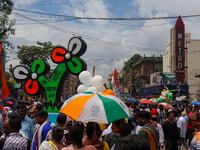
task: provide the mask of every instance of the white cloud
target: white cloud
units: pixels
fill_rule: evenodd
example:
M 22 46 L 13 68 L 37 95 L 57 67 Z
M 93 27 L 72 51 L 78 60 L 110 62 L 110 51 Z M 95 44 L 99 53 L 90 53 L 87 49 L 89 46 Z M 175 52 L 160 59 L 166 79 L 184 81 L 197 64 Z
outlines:
M 14 0 L 15 7 L 17 7 L 19 5 L 24 5 L 22 6 L 28 5 L 32 5 L 32 4 L 37 2 L 39 0 Z
M 114 21 L 122 24 L 143 26 L 147 27 L 132 27 L 113 24 L 107 21 L 87 20 L 77 20 L 51 24 L 51 25 L 65 30 L 62 31 L 58 31 L 54 29 L 40 24 L 36 25 L 16 26 L 16 35 L 12 39 L 15 45 L 32 45 L 39 41 L 43 42 L 50 41 L 54 44 L 60 44 L 67 47 L 69 39 L 73 36 L 71 32 L 72 32 L 76 35 L 80 35 L 86 41 L 88 48 L 86 53 L 81 57 L 87 59 L 118 59 L 118 61 L 108 62 L 99 61 L 95 62 L 87 62 L 89 71 L 92 71 L 92 67 L 96 66 L 97 70 L 95 71 L 100 75 L 105 76 L 113 72 L 114 68 L 118 70 L 123 67 L 123 62 L 124 58 L 129 58 L 136 54 L 151 56 L 154 54 L 159 55 L 163 53 L 150 49 L 160 49 L 165 50 L 168 40 L 169 42 L 170 29 L 176 23 L 170 23 L 171 21 L 175 21 L 175 19 L 171 20 L 166 20 L 128 21 Z M 160 17 L 184 15 L 199 14 L 199 10 L 200 4 L 199 0 L 176 0 L 178 1 L 170 0 L 134 0 L 132 4 L 134 10 L 127 10 L 127 12 L 122 12 L 121 16 L 134 16 L 140 14 L 136 17 Z M 110 11 L 111 5 L 113 4 L 107 4 L 102 1 L 90 2 L 86 2 L 75 5 L 60 5 L 52 7 L 49 4 L 49 8 L 45 7 L 47 10 L 40 9 L 35 7 L 29 10 L 46 11 L 51 13 L 50 9 L 58 14 L 73 16 L 96 17 L 115 17 L 116 12 Z M 190 32 L 193 38 L 199 39 L 200 32 L 199 28 L 200 20 L 200 16 L 195 18 L 183 18 L 185 24 L 186 32 Z M 14 4 L 30 5 L 38 1 L 24 0 L 16 0 Z M 115 43 L 123 44 L 125 47 L 115 44 Z M 108 71 L 99 71 L 104 69 Z M 131 0 L 127 2 L 129 5 Z M 40 3 L 44 3 L 44 1 L 40 1 Z M 119 6 L 117 7 L 123 8 L 123 6 Z M 128 47 L 126 45 L 132 46 L 134 47 Z M 56 4 L 60 2 L 55 1 Z M 157 26 L 151 26 L 153 25 L 159 25 Z M 47 1 L 51 3 L 53 2 Z

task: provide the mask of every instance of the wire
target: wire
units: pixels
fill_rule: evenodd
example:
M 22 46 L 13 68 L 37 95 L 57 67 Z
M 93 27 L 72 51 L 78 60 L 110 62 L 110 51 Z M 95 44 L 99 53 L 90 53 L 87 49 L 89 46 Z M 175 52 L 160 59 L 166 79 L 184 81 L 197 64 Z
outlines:
M 147 48 L 139 47 L 123 44 L 117 43 L 109 41 L 103 40 L 96 38 L 81 34 L 78 34 L 78 33 L 67 30 L 54 26 L 47 24 L 31 18 L 25 16 L 17 13 L 15 12 L 12 13 L 15 14 L 21 17 L 37 22 L 46 26 L 54 29 L 58 31 L 64 32 L 71 35 L 77 35 L 82 36 L 87 39 L 93 41 L 109 45 L 114 46 L 120 46 L 126 48 L 139 50 L 144 51 L 151 50 L 149 51 L 163 52 L 164 50 L 159 49 L 155 49 Z
M 64 15 L 60 15 L 56 14 L 48 13 L 33 11 L 22 9 L 16 8 L 12 8 L 15 10 L 21 11 L 34 13 L 41 14 L 56 16 L 71 18 L 81 19 L 92 20 L 155 20 L 170 19 L 174 19 L 179 17 L 180 16 L 175 16 L 163 17 L 151 17 L 135 18 L 102 18 L 98 17 L 100 18 L 92 17 L 80 17 L 72 16 Z M 200 15 L 198 14 L 196 15 L 184 15 L 180 17 L 184 18 L 197 17 L 200 17 Z
M 132 27 L 136 28 L 147 27 L 152 27 L 164 25 L 170 24 L 175 22 L 177 21 L 172 21 L 167 23 L 159 24 L 150 25 L 142 26 L 131 25 L 119 23 L 117 22 L 107 21 L 110 23 L 123 26 Z
M 20 23 L 22 24 L 18 23 L 20 24 L 14 24 L 17 25 L 24 25 L 37 24 L 41 24 L 42 21 L 44 24 L 49 23 L 55 23 L 67 21 L 77 20 L 75 19 L 64 19 L 60 20 L 62 19 L 58 20 L 58 19 L 53 21 L 41 20 L 37 20 L 41 22 L 39 23 Z
M 48 6 L 51 5 L 49 6 L 58 5 L 68 5 L 81 4 L 90 2 L 94 2 L 98 1 L 99 2 L 103 0 L 88 0 L 86 1 L 79 1 L 67 3 L 57 3 L 43 4 L 39 4 L 41 5 L 45 5 L 43 6 L 48 5 Z
M 48 19 L 38 20 L 39 21 L 47 23 L 54 23 L 68 21 L 77 20 L 79 19 L 70 19 L 72 18 L 68 19 L 58 19 L 58 17 L 54 17 L 42 16 L 26 15 L 24 16 L 28 16 L 39 17 L 48 18 Z M 118 25 L 123 26 L 138 28 L 143 27 L 152 27 L 165 25 L 170 24 L 175 22 L 177 21 L 172 21 L 167 23 L 159 24 L 150 25 L 142 26 L 131 25 L 119 23 L 117 22 L 108 21 L 109 23 Z M 36 24 L 40 24 L 38 23 L 27 23 L 27 21 L 28 20 L 17 20 L 18 23 L 18 21 L 22 22 L 26 22 L 26 23 L 16 24 L 14 25 L 23 25 Z M 54 19 L 52 20 L 54 21 L 49 21 L 49 19 Z M 30 19 L 29 21 L 31 21 Z

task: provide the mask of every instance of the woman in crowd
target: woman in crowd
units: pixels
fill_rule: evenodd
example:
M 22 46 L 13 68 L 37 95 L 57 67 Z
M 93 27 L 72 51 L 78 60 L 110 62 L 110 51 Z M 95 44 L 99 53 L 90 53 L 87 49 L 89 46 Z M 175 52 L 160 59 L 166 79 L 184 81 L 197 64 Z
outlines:
M 61 150 L 81 150 L 79 149 L 84 150 L 96 150 L 96 148 L 94 146 L 90 145 L 83 145 L 82 140 L 83 136 L 83 132 L 81 128 L 76 126 L 77 127 L 71 127 L 69 133 L 69 138 L 71 143 L 72 143 L 71 147 L 65 147 Z
M 105 135 L 105 137 L 103 137 L 103 141 L 107 142 L 110 148 L 116 143 L 120 136 L 119 131 L 119 130 L 122 124 L 123 125 L 125 123 L 125 119 L 121 119 L 117 120 L 113 122 L 112 123 L 112 127 L 111 125 L 112 131 L 110 134 Z
M 61 143 L 64 133 L 64 129 L 62 127 L 58 126 L 57 126 L 53 128 L 52 133 L 52 139 L 54 140 L 50 141 L 42 141 L 44 142 L 40 145 L 39 150 L 61 150 L 63 147 L 62 141 Z
M 89 122 L 87 123 L 86 132 L 86 138 L 83 143 L 85 145 L 91 145 L 95 146 L 97 150 L 110 150 L 110 149 L 107 143 L 103 141 L 99 140 L 102 134 L 102 132 L 98 123 L 94 122 Z

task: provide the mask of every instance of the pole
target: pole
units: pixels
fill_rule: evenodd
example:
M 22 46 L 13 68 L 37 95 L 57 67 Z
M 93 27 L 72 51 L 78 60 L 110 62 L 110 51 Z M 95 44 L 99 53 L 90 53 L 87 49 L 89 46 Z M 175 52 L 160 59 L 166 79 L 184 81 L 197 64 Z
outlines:
M 95 73 L 95 66 L 93 66 L 93 72 L 92 76 L 94 77 Z

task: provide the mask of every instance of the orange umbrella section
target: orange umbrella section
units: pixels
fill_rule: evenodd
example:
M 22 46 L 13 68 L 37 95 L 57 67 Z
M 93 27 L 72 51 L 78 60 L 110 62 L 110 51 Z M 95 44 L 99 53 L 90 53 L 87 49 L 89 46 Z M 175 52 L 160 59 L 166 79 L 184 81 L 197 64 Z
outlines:
M 90 95 L 77 97 L 72 100 L 65 106 L 59 111 L 62 113 L 63 113 L 76 120 L 78 120 L 79 117 L 81 113 L 83 108 L 88 100 L 92 98 L 92 97 L 96 95 L 94 94 Z

